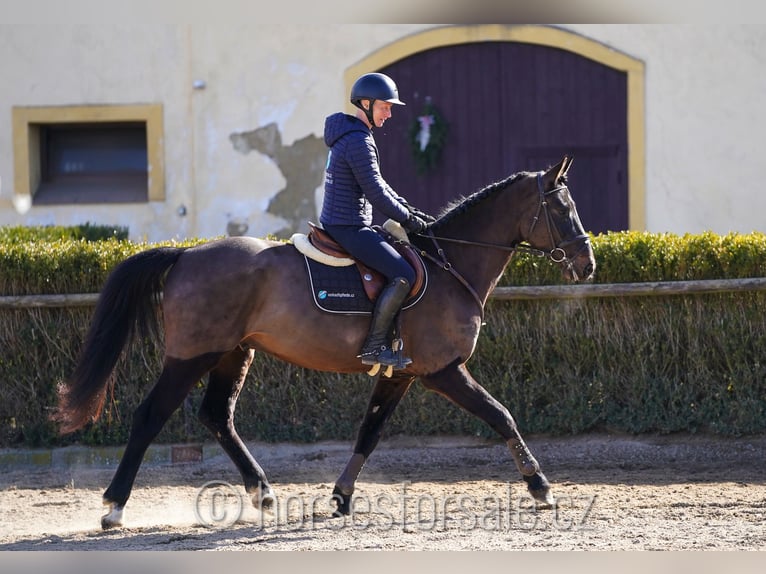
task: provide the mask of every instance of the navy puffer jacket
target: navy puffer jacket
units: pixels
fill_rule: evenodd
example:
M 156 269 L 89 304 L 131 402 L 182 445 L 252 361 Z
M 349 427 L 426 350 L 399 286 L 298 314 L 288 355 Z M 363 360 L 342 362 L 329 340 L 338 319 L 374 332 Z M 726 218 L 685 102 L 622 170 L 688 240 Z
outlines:
M 353 116 L 340 112 L 327 116 L 325 123 L 324 140 L 329 149 L 325 177 L 323 206 L 319 221 L 323 225 L 372 225 L 373 208 L 387 217 L 401 223 L 409 217 L 406 200 L 397 194 L 383 178 L 380 172 L 378 150 L 371 131 L 364 122 Z

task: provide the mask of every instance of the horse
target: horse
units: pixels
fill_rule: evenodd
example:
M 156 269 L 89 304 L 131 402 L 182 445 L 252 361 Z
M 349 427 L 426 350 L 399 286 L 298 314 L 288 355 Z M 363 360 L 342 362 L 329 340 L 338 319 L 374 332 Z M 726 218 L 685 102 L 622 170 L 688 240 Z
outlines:
M 125 506 L 147 448 L 196 383 L 208 377 L 197 418 L 209 429 L 236 466 L 254 506 L 264 511 L 274 504 L 274 492 L 262 468 L 248 450 L 233 424 L 236 402 L 257 351 L 305 368 L 346 374 L 363 373 L 371 369 L 356 357 L 369 327 L 369 316 L 329 313 L 318 308 L 309 291 L 305 258 L 290 241 L 237 236 L 213 239 L 193 246 L 156 246 L 129 256 L 111 269 L 101 291 L 72 374 L 59 384 L 56 408 L 51 416 L 63 436 L 99 419 L 109 387 L 115 384 L 113 371 L 123 349 L 136 342 L 138 334 L 157 338 L 164 334 L 162 371 L 134 413 L 127 445 L 102 501 L 107 509 L 100 522 L 103 529 L 122 526 Z M 377 374 L 350 459 L 334 484 L 332 496 L 336 507 L 333 516 L 349 514 L 356 481 L 380 439 L 382 429 L 415 380 L 480 419 L 503 438 L 535 504 L 546 508 L 555 504 L 550 484 L 523 438 L 511 413 L 473 378 L 466 366 L 476 347 L 487 299 L 515 252 L 526 249 L 560 266 L 565 279 L 572 283 L 592 278 L 596 265 L 589 235 L 585 232 L 566 182 L 572 159 L 566 156 L 557 164 L 537 172 L 522 171 L 495 182 L 446 206 L 424 232 L 408 239 L 422 257 L 429 277 L 427 289 L 416 304 L 399 312 L 400 340 L 413 362 L 404 368 Z

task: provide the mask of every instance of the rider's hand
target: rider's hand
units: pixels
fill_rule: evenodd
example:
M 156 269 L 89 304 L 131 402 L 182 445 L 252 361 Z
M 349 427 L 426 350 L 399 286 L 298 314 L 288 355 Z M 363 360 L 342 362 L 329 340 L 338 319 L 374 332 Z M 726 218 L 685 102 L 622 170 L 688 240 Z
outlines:
M 411 205 L 407 205 L 407 208 L 411 215 L 414 215 L 422 219 L 428 223 L 432 223 L 436 220 L 434 217 Z
M 402 227 L 409 233 L 413 233 L 418 234 L 426 230 L 428 223 L 423 219 L 417 215 L 411 214 L 409 218 L 405 221 L 401 223 Z

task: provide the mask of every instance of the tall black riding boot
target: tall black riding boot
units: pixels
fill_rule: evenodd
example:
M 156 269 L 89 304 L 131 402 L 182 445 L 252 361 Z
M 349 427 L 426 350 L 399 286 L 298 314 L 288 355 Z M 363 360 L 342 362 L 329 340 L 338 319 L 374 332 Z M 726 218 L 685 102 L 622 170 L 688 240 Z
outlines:
M 404 358 L 400 361 L 391 347 L 390 335 L 394 318 L 400 309 L 410 290 L 411 285 L 405 278 L 395 277 L 383 290 L 378 297 L 374 309 L 370 329 L 359 355 L 363 364 L 372 365 L 379 363 L 385 366 L 389 365 L 402 367 L 412 362 L 410 358 Z

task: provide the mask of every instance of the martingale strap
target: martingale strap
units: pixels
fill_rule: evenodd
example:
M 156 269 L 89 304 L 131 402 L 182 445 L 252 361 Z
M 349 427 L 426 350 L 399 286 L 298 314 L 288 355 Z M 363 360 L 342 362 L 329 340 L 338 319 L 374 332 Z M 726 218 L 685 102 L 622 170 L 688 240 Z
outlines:
M 424 250 L 419 251 L 421 256 L 427 258 L 443 269 L 447 271 L 457 279 L 466 289 L 472 296 L 478 304 L 480 309 L 482 322 L 484 319 L 484 304 L 476 291 L 473 287 L 452 265 L 447 259 L 444 251 L 438 244 L 436 237 L 429 228 L 427 233 L 434 245 L 441 260 L 437 259 Z

